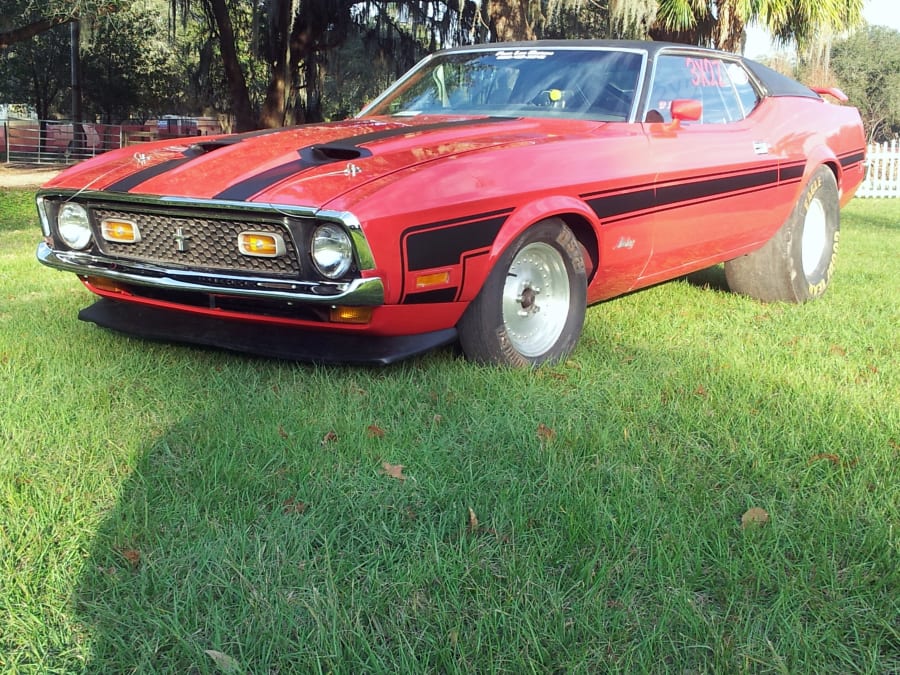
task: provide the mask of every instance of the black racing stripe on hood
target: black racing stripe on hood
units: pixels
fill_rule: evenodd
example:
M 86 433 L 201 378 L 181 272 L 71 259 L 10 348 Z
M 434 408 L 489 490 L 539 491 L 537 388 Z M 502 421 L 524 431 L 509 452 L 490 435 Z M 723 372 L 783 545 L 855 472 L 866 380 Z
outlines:
M 171 159 L 138 171 L 108 186 L 106 190 L 112 192 L 127 192 L 141 183 L 164 173 L 193 159 L 193 155 Z
M 184 150 L 181 157 L 168 160 L 136 172 L 112 184 L 105 189 L 114 192 L 127 192 L 143 182 L 160 175 L 187 162 L 217 149 L 241 142 L 242 136 L 234 135 L 211 141 L 198 141 Z
M 234 201 L 244 201 L 271 186 L 312 166 L 301 158 L 274 167 L 234 184 L 225 190 L 215 195 L 215 199 Z
M 297 151 L 300 156 L 300 160 L 292 160 L 235 183 L 216 195 L 215 199 L 234 201 L 244 201 L 285 179 L 304 170 L 332 162 L 347 160 L 348 151 L 354 150 L 358 153 L 356 158 L 370 156 L 371 152 L 358 146 L 396 137 L 423 133 L 442 129 L 510 121 L 518 118 L 511 117 L 486 117 L 480 118 L 407 126 L 366 133 L 305 147 Z M 329 149 L 334 149 L 333 157 L 328 157 Z
M 260 129 L 232 134 L 230 137 L 235 139 L 238 141 L 251 138 L 268 135 L 281 132 L 293 127 L 273 127 L 269 128 Z

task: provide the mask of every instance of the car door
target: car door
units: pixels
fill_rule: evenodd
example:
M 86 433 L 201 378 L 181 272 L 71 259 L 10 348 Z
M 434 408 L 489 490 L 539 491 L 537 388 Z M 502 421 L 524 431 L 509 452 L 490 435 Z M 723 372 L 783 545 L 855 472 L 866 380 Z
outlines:
M 726 259 L 729 253 L 758 241 L 755 232 L 776 201 L 784 199 L 778 188 L 778 160 L 754 124 L 752 112 L 760 98 L 740 61 L 707 52 L 663 51 L 656 57 L 646 107 L 644 128 L 649 140 L 650 155 L 657 169 L 654 198 L 653 251 L 638 285 L 646 285 Z M 672 102 L 680 100 L 697 101 L 702 105 L 699 120 L 672 119 Z

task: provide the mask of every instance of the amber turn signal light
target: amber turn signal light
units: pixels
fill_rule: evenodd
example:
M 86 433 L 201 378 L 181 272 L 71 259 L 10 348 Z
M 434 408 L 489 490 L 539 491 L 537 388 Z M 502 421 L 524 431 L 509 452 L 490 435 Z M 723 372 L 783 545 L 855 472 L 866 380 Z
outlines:
M 416 288 L 425 288 L 438 285 L 444 285 L 450 282 L 450 271 L 443 271 L 440 272 L 417 276 L 416 279 Z
M 105 219 L 101 221 L 101 234 L 105 240 L 115 243 L 122 243 L 131 244 L 141 242 L 141 235 L 137 224 L 133 221 L 125 219 Z
M 278 233 L 250 231 L 245 231 L 238 234 L 238 246 L 240 253 L 247 256 L 266 257 L 277 257 L 285 254 L 286 250 L 284 239 Z
M 370 322 L 373 312 L 373 308 L 369 307 L 341 306 L 336 306 L 331 308 L 330 313 L 330 321 L 338 323 L 364 324 Z
M 108 278 L 95 276 L 89 276 L 84 279 L 90 286 L 98 290 L 114 293 L 122 293 L 126 290 L 122 288 L 117 281 Z

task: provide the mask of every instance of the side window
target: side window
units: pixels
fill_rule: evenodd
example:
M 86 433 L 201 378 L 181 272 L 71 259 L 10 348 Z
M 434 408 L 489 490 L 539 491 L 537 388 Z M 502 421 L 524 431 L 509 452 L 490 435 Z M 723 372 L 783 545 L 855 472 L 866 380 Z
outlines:
M 735 63 L 730 63 L 727 67 L 729 77 L 741 104 L 744 118 L 749 115 L 759 102 L 759 96 L 752 84 L 749 76 L 746 70 L 740 65 Z
M 746 72 L 739 64 L 727 62 L 714 57 L 677 55 L 659 55 L 649 98 L 646 121 L 671 121 L 670 106 L 674 99 L 692 99 L 702 102 L 702 116 L 699 122 L 705 124 L 722 124 L 741 120 L 755 107 L 758 98 Z
M 658 121 L 671 122 L 670 108 L 672 101 L 679 99 L 701 99 L 699 87 L 693 84 L 693 77 L 690 71 L 686 66 L 684 56 L 665 55 L 657 57 L 655 66 L 653 83 L 650 91 L 646 121 Z

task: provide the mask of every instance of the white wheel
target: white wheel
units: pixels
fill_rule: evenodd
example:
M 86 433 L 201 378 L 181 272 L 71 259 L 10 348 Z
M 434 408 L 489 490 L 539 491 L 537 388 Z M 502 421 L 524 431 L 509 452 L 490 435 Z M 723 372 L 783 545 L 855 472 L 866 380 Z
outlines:
M 461 346 L 467 357 L 478 362 L 520 366 L 531 366 L 564 360 L 574 347 L 581 333 L 586 307 L 586 271 L 581 246 L 570 229 L 560 219 L 549 219 L 533 226 L 520 235 L 499 258 L 478 295 L 470 304 L 457 326 Z
M 570 305 L 570 287 L 568 274 L 563 257 L 557 249 L 543 242 L 535 242 L 525 246 L 516 254 L 507 272 L 503 293 L 502 314 L 508 337 L 514 349 L 524 356 L 531 358 L 541 355 L 557 342 L 564 328 Z
M 815 197 L 810 201 L 804 221 L 801 242 L 801 255 L 803 271 L 807 277 L 811 277 L 819 266 L 826 251 L 829 247 L 830 243 L 827 236 L 827 220 L 824 206 L 819 198 Z

